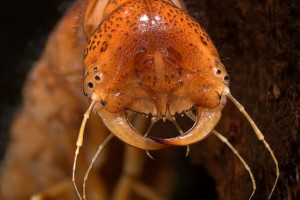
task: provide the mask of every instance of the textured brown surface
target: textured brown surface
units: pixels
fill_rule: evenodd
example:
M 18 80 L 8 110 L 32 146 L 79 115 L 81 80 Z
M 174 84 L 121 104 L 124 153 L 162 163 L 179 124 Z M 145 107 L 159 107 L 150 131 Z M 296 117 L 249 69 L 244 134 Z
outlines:
M 212 0 L 208 1 L 188 1 L 187 6 L 198 19 L 203 22 L 213 40 L 214 40 L 226 66 L 231 68 L 231 92 L 245 107 L 265 135 L 266 139 L 274 150 L 280 165 L 281 174 L 279 182 L 272 199 L 300 199 L 299 168 L 300 155 L 299 148 L 300 143 L 299 130 L 299 119 L 300 101 L 299 97 L 300 85 L 299 48 L 299 19 L 295 13 L 299 13 L 299 1 L 225 1 Z M 227 137 L 245 158 L 253 169 L 258 185 L 258 189 L 254 199 L 266 199 L 275 178 L 274 165 L 268 153 L 262 144 L 258 142 L 254 134 L 244 118 L 230 102 L 225 108 L 223 118 L 218 129 Z M 192 150 L 193 158 L 195 162 L 204 164 L 215 179 L 220 199 L 247 199 L 251 190 L 251 182 L 239 161 L 227 147 L 212 136 Z M 197 152 L 203 152 L 201 157 Z

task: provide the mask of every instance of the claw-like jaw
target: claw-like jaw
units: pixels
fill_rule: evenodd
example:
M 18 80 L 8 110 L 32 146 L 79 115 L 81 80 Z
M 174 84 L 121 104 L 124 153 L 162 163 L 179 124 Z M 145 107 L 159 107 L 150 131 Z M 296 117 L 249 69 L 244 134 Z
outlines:
M 214 109 L 197 108 L 197 116 L 195 124 L 189 131 L 184 134 L 177 136 L 178 137 L 164 139 L 160 138 L 150 137 L 152 139 L 162 144 L 169 145 L 180 146 L 184 146 L 195 143 L 205 138 L 214 128 L 217 124 L 220 119 L 221 115 L 221 109 L 218 107 Z
M 112 113 L 103 109 L 99 109 L 97 112 L 102 119 L 104 123 L 107 127 L 113 134 L 123 141 L 128 144 L 135 147 L 146 150 L 157 150 L 165 148 L 169 146 L 165 144 L 159 143 L 149 138 L 144 137 L 131 126 L 127 119 L 125 111 L 117 113 Z

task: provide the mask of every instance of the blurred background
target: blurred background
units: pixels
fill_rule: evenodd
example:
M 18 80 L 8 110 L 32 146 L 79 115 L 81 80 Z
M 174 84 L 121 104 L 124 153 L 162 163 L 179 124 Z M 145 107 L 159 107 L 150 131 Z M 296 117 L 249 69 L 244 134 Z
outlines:
M 42 51 L 48 36 L 59 19 L 73 1 L 62 1 L 58 0 L 48 1 L 40 1 L 36 0 L 22 1 L 13 0 L 2 2 L 0 9 L 1 28 L 0 35 L 0 43 L 2 47 L 0 50 L 0 79 L 2 87 L 2 92 L 0 100 L 0 121 L 0 157 L 2 158 L 9 137 L 8 134 L 9 125 L 12 118 L 16 112 L 22 101 L 22 93 L 21 95 L 22 86 L 28 73 L 32 67 L 34 63 L 39 57 Z

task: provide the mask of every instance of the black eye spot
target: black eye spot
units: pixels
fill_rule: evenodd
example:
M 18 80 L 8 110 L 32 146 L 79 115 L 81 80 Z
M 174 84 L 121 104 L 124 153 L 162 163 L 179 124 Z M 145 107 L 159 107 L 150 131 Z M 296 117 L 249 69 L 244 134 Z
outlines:
M 98 71 L 98 66 L 96 66 L 93 68 L 94 72 Z
M 88 85 L 89 88 L 93 88 L 94 86 L 95 85 L 91 82 L 89 82 Z
M 95 78 L 95 80 L 100 81 L 101 79 L 99 75 L 96 75 Z
M 228 81 L 229 79 L 228 75 L 227 77 L 226 75 L 224 78 L 225 81 Z
M 219 76 L 222 72 L 219 68 L 216 72 Z
M 104 106 L 107 104 L 105 101 L 100 101 L 101 105 Z

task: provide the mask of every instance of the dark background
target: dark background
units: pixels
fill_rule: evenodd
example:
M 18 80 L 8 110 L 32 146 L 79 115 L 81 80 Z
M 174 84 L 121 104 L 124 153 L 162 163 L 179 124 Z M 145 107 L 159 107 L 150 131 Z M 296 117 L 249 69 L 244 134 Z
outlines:
M 295 0 L 278 1 L 274 0 L 187 0 L 187 6 L 190 12 L 206 29 L 218 48 L 224 63 L 230 70 L 232 93 L 245 107 L 261 129 L 274 151 L 280 164 L 281 176 L 272 199 L 300 199 L 300 185 L 299 181 L 300 167 L 300 146 L 299 127 L 300 105 L 299 94 L 300 90 L 299 41 L 299 32 L 300 28 L 299 15 L 300 10 L 299 1 Z M 1 27 L 0 38 L 0 79 L 1 83 L 0 114 L 0 157 L 2 157 L 9 138 L 8 133 L 9 124 L 21 102 L 21 89 L 27 74 L 44 47 L 48 34 L 69 5 L 71 1 L 61 1 L 57 0 L 47 1 L 30 0 L 24 1 L 11 0 L 2 2 L 0 10 Z M 192 163 L 201 165 L 202 167 L 189 168 L 194 171 L 201 170 L 212 175 L 215 181 L 218 194 L 220 199 L 247 199 L 251 190 L 251 182 L 243 167 L 226 146 L 212 136 L 206 141 L 192 147 L 191 156 Z M 274 165 L 269 155 L 262 144 L 257 140 L 249 125 L 232 104 L 228 103 L 224 111 L 224 115 L 218 128 L 231 142 L 245 158 L 253 170 L 258 186 L 258 191 L 253 199 L 265 199 L 275 179 Z M 213 199 L 214 193 L 214 185 L 212 190 L 207 189 L 207 195 Z M 212 181 L 207 173 L 204 177 L 205 181 Z
M 0 153 L 1 158 L 9 137 L 7 134 L 10 122 L 22 100 L 21 90 L 27 74 L 32 67 L 34 63 L 38 58 L 45 44 L 47 38 L 53 28 L 61 16 L 71 3 L 73 1 L 62 1 L 58 0 L 46 1 L 31 0 L 25 1 L 12 0 L 10 1 L 5 1 L 1 3 L 0 12 L 1 25 L 0 40 L 1 47 L 0 50 L 0 75 L 1 87 L 0 110 Z

